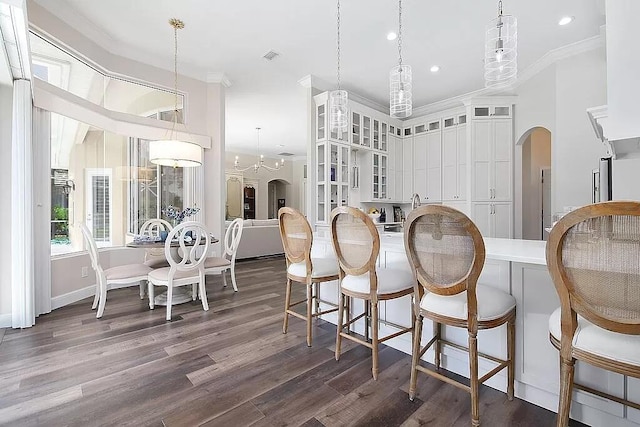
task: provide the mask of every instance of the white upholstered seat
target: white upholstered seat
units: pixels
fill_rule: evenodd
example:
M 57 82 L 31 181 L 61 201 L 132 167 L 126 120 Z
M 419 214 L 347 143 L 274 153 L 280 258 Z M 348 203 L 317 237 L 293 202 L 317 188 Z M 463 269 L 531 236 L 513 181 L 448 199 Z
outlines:
M 477 315 L 479 321 L 488 321 L 504 316 L 512 310 L 516 305 L 515 297 L 503 291 L 489 286 L 481 285 L 477 285 L 476 289 L 477 307 Z M 425 293 L 420 304 L 420 308 L 432 313 L 451 318 L 464 320 L 468 319 L 467 290 L 458 294 L 449 296 L 439 295 L 431 292 Z
M 158 218 L 153 218 L 144 222 L 140 229 L 139 234 L 143 236 L 160 237 L 162 232 L 166 232 L 167 234 L 171 231 L 173 227 L 168 221 Z M 164 250 L 159 248 L 149 248 L 145 250 L 145 258 L 144 265 L 145 265 L 153 269 L 168 267 L 169 263 L 164 254 Z
M 153 270 L 149 266 L 142 264 L 127 264 L 129 265 L 124 265 L 112 267 L 103 271 L 107 280 L 117 280 L 140 276 L 141 277 L 145 276 Z
M 151 255 L 144 261 L 144 265 L 149 267 L 153 269 L 168 267 L 169 265 L 168 261 L 164 258 L 164 254 L 163 252 L 162 258 Z
M 613 360 L 635 365 L 640 365 L 640 335 L 633 335 L 614 332 L 595 325 L 578 314 L 578 324 L 572 342 L 574 348 L 580 350 Z M 560 307 L 552 313 L 549 319 L 549 330 L 552 336 L 559 341 L 561 340 L 561 309 Z
M 317 278 L 338 275 L 338 261 L 334 258 L 312 258 L 312 271 L 311 278 Z M 306 277 L 306 262 L 299 262 L 297 263 L 291 263 L 287 270 L 288 274 L 299 277 Z
M 413 288 L 413 275 L 408 271 L 400 269 L 381 269 L 376 269 L 376 273 L 378 280 L 377 294 L 391 294 Z M 370 294 L 370 273 L 360 275 L 345 275 L 341 283 L 343 289 L 353 292 Z

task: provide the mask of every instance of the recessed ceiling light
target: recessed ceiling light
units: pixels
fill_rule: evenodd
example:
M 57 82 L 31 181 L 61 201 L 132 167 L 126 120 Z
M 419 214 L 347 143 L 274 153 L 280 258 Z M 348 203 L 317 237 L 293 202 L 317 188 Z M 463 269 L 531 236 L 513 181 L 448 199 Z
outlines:
M 387 40 L 391 41 L 396 39 L 397 38 L 397 34 L 394 32 L 389 32 L 387 35 Z
M 570 23 L 574 20 L 574 17 L 572 16 L 567 16 L 563 17 L 559 20 L 558 25 L 562 26 L 566 25 Z
M 285 147 L 285 145 L 283 144 L 277 144 L 277 147 Z
M 440 67 L 436 65 L 435 65 L 430 68 L 430 70 L 433 74 L 434 73 L 438 72 L 440 69 Z

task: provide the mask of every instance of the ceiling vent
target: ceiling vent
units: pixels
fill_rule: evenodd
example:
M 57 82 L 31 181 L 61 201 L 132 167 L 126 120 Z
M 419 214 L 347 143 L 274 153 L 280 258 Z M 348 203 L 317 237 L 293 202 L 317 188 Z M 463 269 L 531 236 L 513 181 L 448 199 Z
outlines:
M 271 61 L 277 58 L 279 55 L 278 53 L 272 50 L 263 55 L 263 58 L 269 61 Z
M 286 152 L 282 152 L 277 154 L 278 156 L 287 157 L 293 156 L 295 154 Z

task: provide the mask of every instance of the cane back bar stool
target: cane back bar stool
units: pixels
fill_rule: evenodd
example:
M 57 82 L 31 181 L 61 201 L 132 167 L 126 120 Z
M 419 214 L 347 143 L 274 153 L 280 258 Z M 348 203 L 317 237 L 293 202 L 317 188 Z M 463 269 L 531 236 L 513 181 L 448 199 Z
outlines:
M 561 378 L 557 426 L 568 426 L 573 387 L 640 410 L 640 404 L 588 387 L 574 383 L 574 366 L 576 360 L 607 370 L 640 379 L 640 203 L 615 201 L 585 206 L 566 215 L 553 227 L 547 245 L 547 264 L 562 305 L 551 316 L 549 321 L 550 341 L 559 350 Z
M 337 260 L 331 257 L 325 258 L 312 258 L 311 253 L 313 238 L 311 227 L 302 213 L 290 207 L 283 207 L 278 211 L 280 233 L 285 253 L 287 268 L 287 277 L 283 333 L 287 334 L 288 324 L 288 316 L 291 315 L 306 320 L 307 330 L 307 345 L 312 346 L 312 318 L 337 311 L 337 307 L 322 311 L 320 309 L 320 302 L 336 307 L 331 303 L 320 299 L 320 283 L 338 280 L 338 269 Z M 292 282 L 302 283 L 306 285 L 306 299 L 291 303 L 291 292 Z M 293 310 L 294 306 L 306 302 L 306 315 L 300 314 Z
M 380 239 L 378 231 L 370 218 L 360 210 L 350 207 L 338 207 L 331 212 L 331 230 L 333 246 L 339 263 L 340 291 L 335 357 L 339 361 L 342 338 L 346 338 L 372 349 L 372 375 L 375 380 L 378 375 L 378 344 L 413 330 L 413 315 L 412 325 L 382 338 L 378 338 L 379 317 L 378 302 L 402 297 L 413 293 L 413 281 L 409 270 L 393 269 L 376 269 L 376 262 L 380 248 Z M 345 331 L 351 324 L 364 317 L 366 321 L 364 340 Z M 365 306 L 363 313 L 351 318 L 351 298 L 358 298 L 364 300 Z M 371 342 L 368 338 L 370 317 Z M 343 322 L 346 308 L 348 320 Z
M 415 276 L 415 325 L 409 398 L 413 400 L 415 396 L 418 370 L 465 390 L 471 394 L 471 419 L 473 427 L 479 425 L 479 404 L 478 393 L 479 385 L 506 367 L 508 372 L 507 397 L 512 401 L 514 390 L 514 365 L 516 301 L 511 295 L 498 289 L 477 284 L 485 259 L 484 241 L 477 227 L 465 214 L 450 207 L 433 205 L 415 208 L 407 218 L 404 231 L 405 249 Z M 469 352 L 470 372 L 470 385 L 461 384 L 439 373 L 442 345 L 447 345 Z M 477 330 L 494 328 L 507 323 L 507 361 L 477 351 Z M 468 332 L 468 348 L 442 339 L 441 325 L 466 328 Z M 420 359 L 434 343 L 436 372 L 418 364 Z M 432 320 L 434 335 L 425 346 L 421 347 L 423 317 Z M 496 367 L 480 378 L 478 372 L 478 356 L 499 363 Z

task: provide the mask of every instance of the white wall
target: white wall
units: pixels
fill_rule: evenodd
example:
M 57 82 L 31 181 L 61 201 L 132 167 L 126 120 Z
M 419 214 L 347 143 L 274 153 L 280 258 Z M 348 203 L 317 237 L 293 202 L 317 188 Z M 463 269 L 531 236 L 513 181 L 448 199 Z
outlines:
M 612 182 L 613 200 L 633 200 L 640 201 L 640 158 L 631 158 L 627 159 L 614 160 L 612 163 Z
M 13 90 L 11 86 L 3 85 L 0 84 L 0 152 L 5 153 L 5 155 L 0 156 L 0 200 L 7 207 L 7 201 L 11 201 L 11 177 L 12 173 L 11 156 L 6 153 L 11 153 L 12 133 L 11 129 L 12 125 L 12 106 Z M 0 259 L 0 325 L 11 325 L 11 270 L 12 266 L 10 257 L 2 256 Z M 11 234 L 11 220 L 0 221 L 0 236 L 8 236 Z M 8 315 L 8 322 L 1 321 Z

